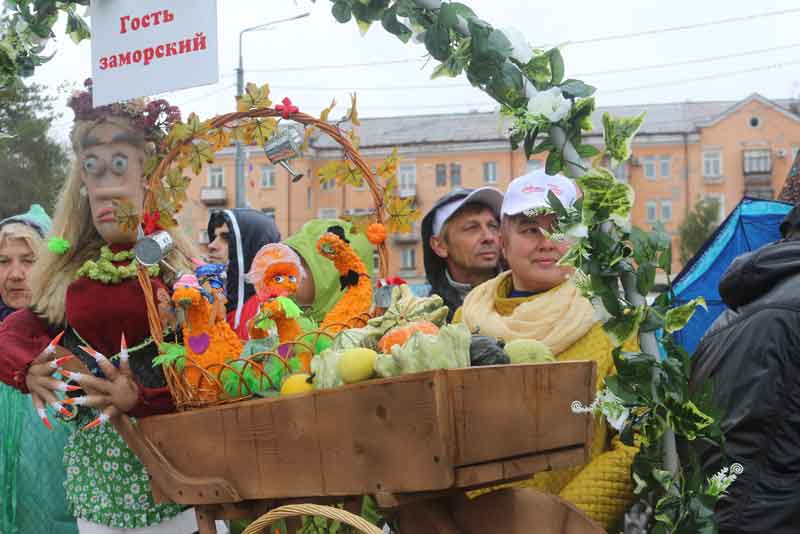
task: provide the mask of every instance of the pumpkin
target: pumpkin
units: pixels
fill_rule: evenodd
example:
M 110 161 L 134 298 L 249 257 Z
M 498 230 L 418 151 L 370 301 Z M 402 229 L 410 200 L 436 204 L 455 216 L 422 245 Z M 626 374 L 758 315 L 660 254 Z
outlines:
M 429 321 L 422 320 L 413 322 L 403 326 L 396 327 L 388 331 L 378 342 L 378 349 L 383 353 L 390 353 L 393 346 L 398 345 L 402 346 L 407 342 L 414 332 L 418 331 L 425 334 L 437 334 L 440 330 L 435 324 Z

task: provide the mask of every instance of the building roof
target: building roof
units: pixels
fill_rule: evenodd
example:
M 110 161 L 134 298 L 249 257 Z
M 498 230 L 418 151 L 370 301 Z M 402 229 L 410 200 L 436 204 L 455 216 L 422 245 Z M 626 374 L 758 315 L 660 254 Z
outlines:
M 423 144 L 494 141 L 508 139 L 507 120 L 497 112 L 462 113 L 374 118 L 362 118 L 358 133 L 361 139 L 361 148 Z M 607 112 L 613 116 L 630 117 L 646 111 L 645 121 L 638 135 L 676 134 L 697 132 L 699 127 L 712 124 L 740 108 L 743 104 L 755 99 L 765 103 L 800 121 L 797 111 L 790 109 L 790 104 L 798 104 L 795 100 L 769 100 L 754 93 L 742 101 L 709 101 L 601 107 L 593 113 L 594 135 L 602 134 L 602 113 Z M 339 149 L 339 144 L 323 134 L 312 143 L 315 149 Z

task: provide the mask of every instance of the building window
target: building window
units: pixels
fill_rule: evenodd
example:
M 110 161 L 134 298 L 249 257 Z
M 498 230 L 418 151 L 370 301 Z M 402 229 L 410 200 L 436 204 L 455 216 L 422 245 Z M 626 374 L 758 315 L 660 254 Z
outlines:
M 759 117 L 754 116 L 749 119 L 748 123 L 751 128 L 757 128 L 759 127 L 761 123 Z
M 324 191 L 331 191 L 335 188 L 336 182 L 334 179 L 332 179 L 321 183 L 321 190 Z
M 311 187 L 312 186 L 308 186 L 307 191 L 307 209 L 312 209 L 313 205 L 313 191 Z
M 320 218 L 325 219 L 334 219 L 338 217 L 338 210 L 335 208 L 320 208 L 318 213 Z
M 416 167 L 415 163 L 410 165 L 400 165 L 398 172 L 398 188 L 400 196 L 412 196 L 416 195 Z
M 198 239 L 198 243 L 204 245 L 210 243 L 209 238 L 207 230 L 201 230 L 199 233 Z
M 650 180 L 655 180 L 657 176 L 656 172 L 656 158 L 653 156 L 647 156 L 643 158 L 644 176 Z
M 460 187 L 462 183 L 461 174 L 461 165 L 453 162 L 450 166 L 450 182 L 452 188 Z
M 483 168 L 484 182 L 487 184 L 497 184 L 497 166 L 496 162 L 483 162 Z
M 748 150 L 744 151 L 744 174 L 766 174 L 771 173 L 771 151 L 768 149 L 760 149 L 758 150 Z
M 536 159 L 532 159 L 527 161 L 526 166 L 526 174 L 543 168 L 543 164 L 542 160 Z
M 672 219 L 672 202 L 667 200 L 661 201 L 661 206 L 660 220 L 663 222 L 670 222 Z
M 373 250 L 373 268 L 374 272 L 378 272 L 380 268 L 380 256 L 377 250 Z
M 274 220 L 276 215 L 276 209 L 271 207 L 266 207 L 268 208 L 262 208 L 261 210 L 262 212 L 270 217 Z
M 660 176 L 663 178 L 667 178 L 671 177 L 671 156 L 662 156 L 659 158 L 660 172 Z
M 722 176 L 722 153 L 718 149 L 713 151 L 703 151 L 703 176 L 709 178 L 717 178 Z
M 657 203 L 654 201 L 647 201 L 645 205 L 646 207 L 646 221 L 649 223 L 655 223 L 657 220 Z
M 212 188 L 220 188 L 224 187 L 224 168 L 220 166 L 210 166 L 208 169 L 208 186 Z
M 628 172 L 628 166 L 626 163 L 622 163 L 616 167 L 613 172 L 616 179 L 623 183 L 628 183 L 629 179 Z
M 264 189 L 268 188 L 270 189 L 275 187 L 275 176 L 276 174 L 275 167 L 271 165 L 261 165 L 261 188 Z
M 444 164 L 437 164 L 435 168 L 436 176 L 436 187 L 445 187 L 447 184 L 447 166 Z
M 406 248 L 401 251 L 401 269 L 406 270 L 416 270 L 416 248 Z
M 706 193 L 702 195 L 702 200 L 708 200 L 716 202 L 718 205 L 719 210 L 718 215 L 718 222 L 720 222 L 724 219 L 727 214 L 725 207 L 725 197 L 724 193 Z

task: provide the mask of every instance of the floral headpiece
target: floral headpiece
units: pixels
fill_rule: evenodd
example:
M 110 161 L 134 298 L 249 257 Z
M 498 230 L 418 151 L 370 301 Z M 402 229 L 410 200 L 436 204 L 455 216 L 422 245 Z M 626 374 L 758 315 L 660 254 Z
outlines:
M 135 128 L 143 131 L 147 140 L 158 141 L 166 135 L 173 123 L 181 120 L 180 109 L 175 106 L 171 106 L 165 99 L 149 100 L 142 98 L 96 107 L 92 106 L 92 80 L 90 78 L 84 81 L 85 91 L 75 91 L 67 103 L 74 111 L 76 121 L 93 121 L 110 115 L 115 116 L 125 117 L 131 120 Z

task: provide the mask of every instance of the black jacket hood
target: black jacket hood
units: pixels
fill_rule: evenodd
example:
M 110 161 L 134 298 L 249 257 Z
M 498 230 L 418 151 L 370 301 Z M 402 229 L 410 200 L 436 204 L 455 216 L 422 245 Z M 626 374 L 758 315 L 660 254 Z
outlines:
M 227 271 L 227 280 L 226 291 L 228 300 L 226 307 L 228 312 L 239 310 L 248 299 L 256 293 L 253 286 L 245 281 L 244 275 L 249 271 L 254 257 L 263 245 L 281 241 L 281 235 L 273 218 L 257 210 L 248 208 L 238 208 L 219 211 L 212 214 L 208 223 L 208 237 L 214 236 L 214 230 L 223 224 L 228 223 L 231 236 L 229 243 L 229 263 Z M 240 263 L 239 250 L 243 251 Z M 238 324 L 238 315 L 235 322 Z
M 787 278 L 800 273 L 800 240 L 782 240 L 767 245 L 755 251 L 743 255 L 736 258 L 721 279 L 719 287 L 720 295 L 727 306 L 735 310 L 756 300 L 769 292 L 778 284 Z M 771 300 L 784 298 L 796 301 L 797 295 L 770 295 Z

